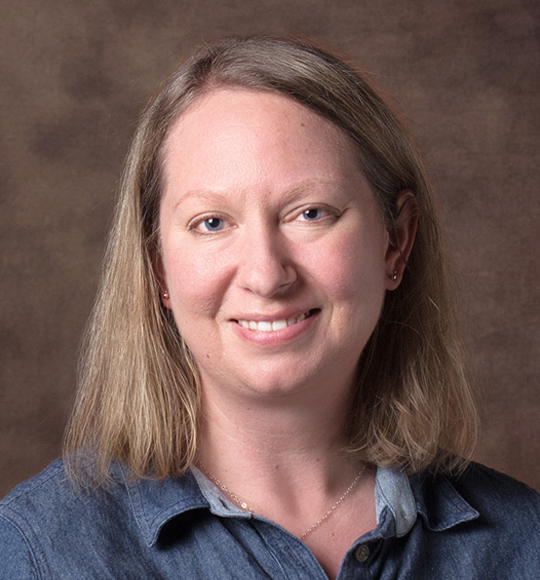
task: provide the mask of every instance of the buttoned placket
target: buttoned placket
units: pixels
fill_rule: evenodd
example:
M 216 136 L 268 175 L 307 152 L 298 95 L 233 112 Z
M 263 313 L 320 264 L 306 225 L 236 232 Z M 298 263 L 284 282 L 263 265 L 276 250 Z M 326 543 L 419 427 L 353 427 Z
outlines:
M 404 535 L 411 529 L 416 518 L 416 507 L 408 481 L 404 474 L 382 468 L 378 470 L 376 488 L 376 507 L 378 526 L 358 540 L 348 552 L 343 561 L 337 580 L 349 580 L 372 577 L 370 564 L 378 551 L 374 547 L 381 544 L 384 536 Z M 193 474 L 198 483 L 202 493 L 210 504 L 210 511 L 218 516 L 249 519 L 252 526 L 257 530 L 259 538 L 264 542 L 267 554 L 272 556 L 283 580 L 327 580 L 326 574 L 309 548 L 297 538 L 275 523 L 259 516 L 250 514 L 237 506 L 226 496 L 199 470 L 192 468 Z M 391 509 L 387 502 L 393 503 Z M 399 521 L 394 520 L 396 513 Z

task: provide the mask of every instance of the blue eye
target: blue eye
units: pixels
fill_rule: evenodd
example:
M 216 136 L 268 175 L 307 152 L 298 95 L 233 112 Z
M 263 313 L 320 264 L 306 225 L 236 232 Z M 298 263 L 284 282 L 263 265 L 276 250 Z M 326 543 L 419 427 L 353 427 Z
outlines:
M 206 230 L 210 232 L 214 232 L 222 230 L 224 226 L 224 220 L 219 218 L 207 218 L 209 219 L 205 219 L 202 223 Z
M 311 208 L 302 212 L 303 217 L 308 221 L 312 221 L 320 218 L 321 210 L 317 208 Z

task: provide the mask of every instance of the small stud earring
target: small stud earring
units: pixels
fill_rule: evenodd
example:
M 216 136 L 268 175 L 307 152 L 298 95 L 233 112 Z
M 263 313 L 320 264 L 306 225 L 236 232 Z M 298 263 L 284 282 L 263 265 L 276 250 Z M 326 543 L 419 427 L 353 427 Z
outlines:
M 394 271 L 391 275 L 390 277 L 392 281 L 396 281 L 397 279 L 397 270 L 394 270 Z
M 163 293 L 163 298 L 165 299 L 169 299 L 169 294 L 168 290 L 165 290 Z

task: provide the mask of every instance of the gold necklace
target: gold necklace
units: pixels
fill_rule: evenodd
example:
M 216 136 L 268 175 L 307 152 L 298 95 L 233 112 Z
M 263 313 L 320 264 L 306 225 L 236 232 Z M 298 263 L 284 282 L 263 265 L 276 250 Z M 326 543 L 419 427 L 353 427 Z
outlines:
M 352 490 L 365 470 L 366 464 L 364 464 L 348 488 L 330 509 L 316 522 L 303 533 L 299 536 L 299 540 L 303 540 L 329 518 L 341 504 Z M 252 512 L 247 503 L 239 498 L 239 497 L 226 487 L 224 483 L 222 482 L 210 472 L 200 464 L 196 465 L 206 476 L 210 478 L 217 487 L 224 492 L 245 511 Z

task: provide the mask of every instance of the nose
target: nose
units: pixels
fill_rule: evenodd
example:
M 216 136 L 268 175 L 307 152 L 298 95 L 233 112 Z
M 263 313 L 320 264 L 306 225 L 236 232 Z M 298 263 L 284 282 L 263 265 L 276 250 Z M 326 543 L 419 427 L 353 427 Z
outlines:
M 237 273 L 237 282 L 243 288 L 264 298 L 270 298 L 283 295 L 289 291 L 299 277 L 290 255 L 286 241 L 280 233 L 278 228 L 264 227 L 260 225 L 253 228 L 243 236 L 240 260 Z

